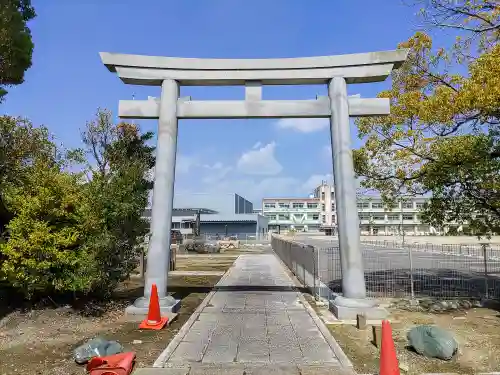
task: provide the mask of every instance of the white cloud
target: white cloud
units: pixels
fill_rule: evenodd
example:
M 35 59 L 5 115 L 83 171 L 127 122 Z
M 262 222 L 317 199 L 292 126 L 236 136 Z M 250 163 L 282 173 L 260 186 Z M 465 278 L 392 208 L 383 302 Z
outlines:
M 176 172 L 181 173 L 188 173 L 194 167 L 198 166 L 199 164 L 197 158 L 192 156 L 188 156 L 180 154 L 178 154 L 176 158 Z
M 280 119 L 276 124 L 278 128 L 283 129 L 288 129 L 302 133 L 310 133 L 320 131 L 329 127 L 329 119 L 321 118 L 287 118 L 285 119 Z
M 259 148 L 253 149 L 243 153 L 237 162 L 237 166 L 238 170 L 245 174 L 254 175 L 275 175 L 281 172 L 283 168 L 281 164 L 276 159 L 274 154 L 276 145 L 274 141 L 268 144 Z
M 306 194 L 310 193 L 324 181 L 325 181 L 329 184 L 333 184 L 333 178 L 332 174 L 325 174 L 323 175 L 319 174 L 315 174 L 313 175 L 312 175 L 301 185 L 300 190 Z
M 204 165 L 205 170 L 207 174 L 202 180 L 204 183 L 209 184 L 220 180 L 226 177 L 226 176 L 232 169 L 232 167 L 228 166 L 225 165 L 220 162 L 216 162 L 215 164 L 211 165 Z

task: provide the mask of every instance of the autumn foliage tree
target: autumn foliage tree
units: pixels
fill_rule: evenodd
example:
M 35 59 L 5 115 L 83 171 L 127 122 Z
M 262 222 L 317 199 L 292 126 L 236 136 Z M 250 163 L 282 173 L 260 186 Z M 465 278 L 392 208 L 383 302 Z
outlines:
M 458 36 L 456 44 L 447 50 L 433 46 L 431 37 L 421 31 L 399 46 L 410 49 L 408 61 L 397 71 L 393 72 L 391 89 L 380 93 L 380 97 L 390 98 L 392 115 L 385 117 L 364 118 L 357 121 L 360 138 L 365 139 L 365 145 L 354 152 L 356 173 L 364 177 L 363 185 L 380 191 L 387 201 L 394 202 L 400 194 L 421 195 L 431 193 L 431 199 L 424 212 L 424 220 L 437 226 L 443 226 L 449 223 L 465 223 L 478 235 L 500 231 L 500 65 L 499 24 L 500 8 L 497 2 L 485 1 L 448 2 L 435 0 L 424 12 L 426 19 L 445 27 L 469 32 L 474 35 Z

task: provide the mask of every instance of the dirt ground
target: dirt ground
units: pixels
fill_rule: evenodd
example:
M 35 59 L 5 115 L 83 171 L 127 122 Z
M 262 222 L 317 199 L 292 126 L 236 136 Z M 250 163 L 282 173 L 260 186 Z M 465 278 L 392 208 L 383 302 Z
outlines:
M 466 311 L 458 311 L 451 313 L 435 314 L 420 312 L 411 312 L 397 309 L 391 311 L 391 319 L 396 320 L 392 325 L 394 339 L 401 367 L 407 366 L 408 374 L 441 373 L 476 374 L 482 372 L 491 372 L 500 370 L 500 330 L 497 328 L 500 322 L 500 315 L 498 311 L 485 308 L 476 308 Z M 379 353 L 377 348 L 371 343 L 372 333 L 370 326 L 364 332 L 351 325 L 327 325 L 331 332 L 353 364 L 359 374 L 377 373 L 379 364 Z M 436 325 L 453 333 L 459 344 L 459 352 L 451 361 L 444 361 L 437 359 L 427 359 L 408 348 L 407 333 L 413 327 L 422 324 Z
M 125 307 L 138 297 L 143 296 L 143 288 L 141 279 L 134 279 L 121 285 L 111 299 L 105 303 L 92 304 L 83 309 L 69 306 L 45 305 L 22 310 L 15 310 L 8 313 L 0 311 L 0 375 L 22 374 L 37 375 L 73 375 L 85 373 L 84 367 L 76 365 L 72 357 L 73 349 L 91 338 L 99 336 L 120 342 L 127 351 L 134 351 L 137 355 L 137 366 L 151 366 L 159 355 L 220 278 L 216 276 L 169 276 L 169 291 L 173 293 L 174 297 L 182 300 L 180 312 L 177 319 L 165 329 L 158 331 L 137 330 L 138 322 L 125 322 L 123 311 Z M 182 269 L 194 271 L 201 270 L 227 270 L 235 260 L 233 256 L 214 260 L 203 258 L 183 259 L 179 264 Z
M 238 255 L 232 255 L 218 254 L 214 256 L 207 255 L 189 254 L 190 255 L 177 256 L 176 271 L 190 271 L 194 270 L 199 271 L 225 271 L 231 267 Z

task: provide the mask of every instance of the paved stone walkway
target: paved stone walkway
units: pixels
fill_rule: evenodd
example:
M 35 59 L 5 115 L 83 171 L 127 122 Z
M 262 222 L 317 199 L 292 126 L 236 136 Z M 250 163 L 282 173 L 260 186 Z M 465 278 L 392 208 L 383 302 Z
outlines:
M 321 321 L 295 286 L 294 282 L 282 264 L 274 254 L 253 254 L 240 256 L 233 266 L 218 283 L 214 291 L 210 293 L 190 319 L 183 327 L 155 363 L 153 367 L 165 367 L 172 368 L 178 365 L 226 365 L 234 367 L 240 365 L 280 365 L 295 366 L 320 365 L 346 369 L 350 367 L 349 361 Z

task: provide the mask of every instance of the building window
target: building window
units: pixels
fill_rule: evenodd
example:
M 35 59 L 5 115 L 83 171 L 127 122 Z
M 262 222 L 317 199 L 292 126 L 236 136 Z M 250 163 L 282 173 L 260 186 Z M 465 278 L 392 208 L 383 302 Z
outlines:
M 372 216 L 373 220 L 385 220 L 385 215 L 374 215 Z
M 336 222 L 336 220 L 335 215 L 332 215 L 331 221 L 332 219 L 332 224 L 335 224 Z
M 419 202 L 417 203 L 416 204 L 416 208 L 419 209 L 423 209 L 425 204 L 426 203 Z
M 289 208 L 289 206 L 290 208 L 289 203 L 279 203 L 279 208 Z
M 286 215 L 280 214 L 278 217 L 279 220 L 288 220 L 290 219 L 289 215 Z
M 358 214 L 359 218 L 359 219 L 364 220 L 369 220 L 370 218 L 370 214 L 368 213 L 360 213 Z
M 335 203 L 332 203 L 331 206 L 332 211 L 335 211 Z
M 325 223 L 326 221 L 326 219 L 324 215 L 322 215 L 322 223 Z
M 361 209 L 369 208 L 369 203 L 367 202 L 358 202 L 357 205 L 358 208 Z
M 269 220 L 276 220 L 276 215 L 265 215 L 267 216 Z
M 335 194 L 332 190 L 331 195 L 331 199 L 335 199 Z
M 264 206 L 264 208 L 275 208 L 275 204 L 273 203 L 265 203 Z
M 312 220 L 319 220 L 319 215 L 318 214 L 314 214 L 313 216 L 312 214 Z
M 403 214 L 403 220 L 413 220 L 413 215 L 411 214 Z
M 178 222 L 173 222 L 172 225 L 172 229 L 179 229 L 180 227 L 180 223 Z
M 321 210 L 324 211 L 325 211 L 325 206 L 324 202 L 321 206 Z
M 403 202 L 403 208 L 406 209 L 413 209 L 413 202 Z
M 325 192 L 322 192 L 321 195 L 321 199 L 324 200 L 325 200 Z
M 304 204 L 302 203 L 298 203 L 294 202 L 293 204 L 292 202 L 292 207 L 295 208 L 303 208 L 304 206 Z
M 391 220 L 396 221 L 400 220 L 400 215 L 398 214 L 388 214 L 387 217 L 388 220 Z
M 382 209 L 383 207 L 383 203 L 372 203 L 372 208 L 375 209 Z
M 314 209 L 318 208 L 318 204 L 314 203 L 307 203 L 307 208 L 310 209 Z

